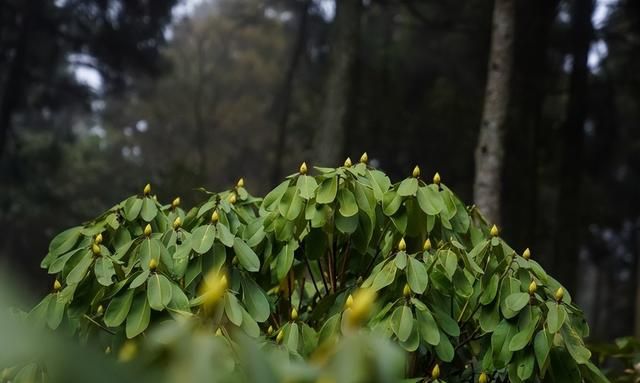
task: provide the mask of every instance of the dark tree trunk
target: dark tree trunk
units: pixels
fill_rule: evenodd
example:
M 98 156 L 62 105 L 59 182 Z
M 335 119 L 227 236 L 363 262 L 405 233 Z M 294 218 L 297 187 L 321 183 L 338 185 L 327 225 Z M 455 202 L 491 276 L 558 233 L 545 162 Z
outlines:
M 475 163 L 474 201 L 489 222 L 499 223 L 501 218 L 500 205 L 502 173 L 503 169 L 505 124 L 509 99 L 513 54 L 514 26 L 514 0 L 495 0 L 493 13 L 491 45 L 488 67 L 488 72 L 482 120 L 475 155 Z
M 577 280 L 577 270 L 579 258 L 579 247 L 581 236 L 581 220 L 583 208 L 581 204 L 581 184 L 583 171 L 584 127 L 587 118 L 588 104 L 588 82 L 589 78 L 588 55 L 593 32 L 591 20 L 594 4 L 593 0 L 574 0 L 572 15 L 571 37 L 572 45 L 572 68 L 569 87 L 569 96 L 566 119 L 562 131 L 560 167 L 558 185 L 559 189 L 556 219 L 557 224 L 554 257 L 554 272 L 571 293 L 576 294 Z
M 293 45 L 289 63 L 284 78 L 283 82 L 272 105 L 272 112 L 277 125 L 276 144 L 273 168 L 272 167 L 271 181 L 275 184 L 280 179 L 286 144 L 287 126 L 290 114 L 294 80 L 301 57 L 305 49 L 307 37 L 307 27 L 309 16 L 309 10 L 312 0 L 305 0 L 300 4 L 299 17 L 296 39 Z
M 336 12 L 330 57 L 329 70 L 320 125 L 316 130 L 313 145 L 314 159 L 320 166 L 336 166 L 345 153 L 345 149 L 347 133 L 347 123 L 349 116 L 350 96 L 354 90 L 353 71 L 356 65 L 358 44 L 360 35 L 360 21 L 362 8 L 361 0 L 341 0 L 336 2 Z

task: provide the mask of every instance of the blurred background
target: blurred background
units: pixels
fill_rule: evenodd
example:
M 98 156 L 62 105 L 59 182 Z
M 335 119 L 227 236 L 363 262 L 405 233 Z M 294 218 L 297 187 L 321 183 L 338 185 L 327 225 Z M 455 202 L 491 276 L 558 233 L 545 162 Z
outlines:
M 518 252 L 529 246 L 535 259 L 570 289 L 587 313 L 595 341 L 640 333 L 640 3 L 636 0 L 495 0 L 470 0 L 0 0 L 0 265 L 25 281 L 24 289 L 36 298 L 48 289 L 52 280 L 38 265 L 55 233 L 96 216 L 149 182 L 165 203 L 179 194 L 187 206 L 199 198 L 196 186 L 218 191 L 231 187 L 240 176 L 253 194 L 262 195 L 306 160 L 310 165 L 337 166 L 349 155 L 355 161 L 367 150 L 372 165 L 384 169 L 395 182 L 409 175 L 417 163 L 427 180 L 438 170 L 444 182 L 470 204 L 479 198 L 473 187 L 490 179 L 489 196 L 497 196 L 490 216 Z M 490 146 L 478 142 L 483 130 L 490 135 L 495 122 L 499 128 Z

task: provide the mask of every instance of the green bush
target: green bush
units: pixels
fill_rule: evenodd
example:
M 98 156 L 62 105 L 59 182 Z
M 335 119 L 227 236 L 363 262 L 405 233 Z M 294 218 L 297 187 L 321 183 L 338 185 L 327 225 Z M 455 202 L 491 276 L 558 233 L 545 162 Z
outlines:
M 133 354 L 153 365 L 162 359 L 150 352 L 129 352 L 135 345 L 149 341 L 150 325 L 188 328 L 187 334 L 202 334 L 223 340 L 231 347 L 246 336 L 254 339 L 259 349 L 282 353 L 295 362 L 311 360 L 316 367 L 289 380 L 341 379 L 340 370 L 328 368 L 347 341 L 365 336 L 389 338 L 409 353 L 403 374 L 414 381 L 509 381 L 600 382 L 606 380 L 590 360 L 590 354 L 583 341 L 589 330 L 582 313 L 557 281 L 547 274 L 526 249 L 521 256 L 500 238 L 497 226 L 490 227 L 475 207 L 466 207 L 436 174 L 428 183 L 415 167 L 412 176 L 393 185 L 385 173 L 367 166 L 366 153 L 358 164 L 332 168 L 316 167 L 314 176 L 308 174 L 306 164 L 261 199 L 248 194 L 242 178 L 234 188 L 216 194 L 203 190 L 205 201 L 185 211 L 178 200 L 161 205 L 148 184 L 143 193 L 124 200 L 91 222 L 66 230 L 54 238 L 41 265 L 56 277 L 53 289 L 27 316 L 32 322 L 54 329 L 62 328 L 82 340 L 129 359 Z M 377 358 L 368 345 L 358 349 L 372 364 Z M 239 354 L 233 357 L 237 369 L 250 369 Z M 371 381 L 371 371 L 366 371 L 352 381 Z

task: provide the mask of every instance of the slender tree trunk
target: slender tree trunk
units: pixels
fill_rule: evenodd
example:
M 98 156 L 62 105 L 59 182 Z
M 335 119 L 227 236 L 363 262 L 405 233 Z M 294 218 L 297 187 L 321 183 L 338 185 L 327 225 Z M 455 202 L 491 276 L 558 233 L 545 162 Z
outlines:
M 495 0 L 493 13 L 491 45 L 488 67 L 488 73 L 484 104 L 483 114 L 475 156 L 476 166 L 474 188 L 474 201 L 489 222 L 500 223 L 500 208 L 501 182 L 503 166 L 505 126 L 509 96 L 513 56 L 514 24 L 514 0 Z
M 558 184 L 559 189 L 556 220 L 557 224 L 553 270 L 559 277 L 561 282 L 575 295 L 577 284 L 577 269 L 579 257 L 579 247 L 581 235 L 581 218 L 582 214 L 581 197 L 581 186 L 583 167 L 584 126 L 587 118 L 588 104 L 588 54 L 593 32 L 591 20 L 594 6 L 594 0 L 574 0 L 572 15 L 572 70 L 570 78 L 569 95 L 566 120 L 562 129 L 562 149 Z
M 314 158 L 320 166 L 336 166 L 345 153 L 347 122 L 349 113 L 350 97 L 354 83 L 351 78 L 357 57 L 357 52 L 360 32 L 361 0 L 338 0 L 336 4 L 336 14 L 333 33 L 333 43 L 331 47 L 329 70 L 324 103 L 320 125 L 316 130 L 313 145 Z
M 276 146 L 273 167 L 271 177 L 271 181 L 275 184 L 280 178 L 282 165 L 286 144 L 287 125 L 290 113 L 294 79 L 300 60 L 306 46 L 307 32 L 307 27 L 309 16 L 309 10 L 312 0 L 305 0 L 300 4 L 299 19 L 296 37 L 292 50 L 289 64 L 287 68 L 281 88 L 279 90 L 272 106 L 272 112 L 274 115 L 277 126 Z

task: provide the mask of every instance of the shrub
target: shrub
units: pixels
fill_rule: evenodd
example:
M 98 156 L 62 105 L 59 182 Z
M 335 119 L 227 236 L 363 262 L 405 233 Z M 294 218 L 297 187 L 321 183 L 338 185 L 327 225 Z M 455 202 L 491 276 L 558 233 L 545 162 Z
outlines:
M 27 315 L 31 321 L 56 329 L 61 326 L 81 339 L 106 349 L 121 350 L 142 338 L 149 326 L 173 318 L 191 317 L 189 328 L 203 329 L 234 344 L 239 332 L 255 339 L 260 348 L 285 352 L 292 360 L 330 360 L 337 340 L 360 336 L 364 332 L 391 339 L 409 353 L 405 373 L 408 378 L 454 382 L 485 381 L 545 381 L 566 382 L 607 381 L 590 361 L 590 353 L 582 341 L 590 332 L 580 309 L 573 303 L 568 292 L 534 260 L 528 248 L 520 255 L 501 239 L 497 226 L 489 226 L 475 207 L 466 207 L 436 174 L 429 183 L 415 167 L 412 176 L 394 185 L 384 173 L 368 166 L 366 155 L 355 165 L 349 160 L 340 168 L 315 168 L 316 176 L 309 175 L 306 163 L 261 199 L 249 194 L 241 178 L 233 189 L 217 193 L 204 191 L 205 202 L 184 211 L 178 197 L 169 204 L 161 204 L 148 185 L 141 194 L 130 197 L 86 224 L 66 230 L 54 238 L 41 265 L 56 277 L 52 291 Z M 316 379 L 320 371 L 301 379 Z

